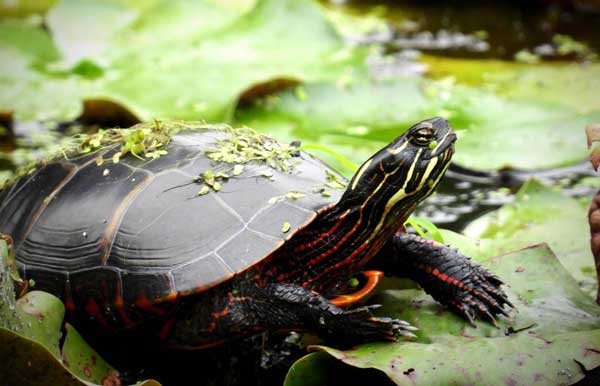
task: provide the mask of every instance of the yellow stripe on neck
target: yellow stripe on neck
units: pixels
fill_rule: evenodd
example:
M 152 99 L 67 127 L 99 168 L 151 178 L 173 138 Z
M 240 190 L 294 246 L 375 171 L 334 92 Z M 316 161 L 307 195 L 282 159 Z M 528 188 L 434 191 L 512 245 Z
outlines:
M 358 172 L 356 174 L 352 183 L 351 188 L 353 190 L 355 189 L 361 177 L 369 166 L 372 163 L 373 159 L 369 159 L 369 160 L 365 162 Z

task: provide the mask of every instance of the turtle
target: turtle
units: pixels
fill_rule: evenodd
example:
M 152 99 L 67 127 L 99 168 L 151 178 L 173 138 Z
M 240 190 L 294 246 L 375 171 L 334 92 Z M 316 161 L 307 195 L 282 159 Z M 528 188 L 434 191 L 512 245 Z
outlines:
M 430 118 L 413 125 L 365 161 L 349 181 L 325 163 L 292 144 L 283 144 L 251 129 L 201 123 L 147 123 L 119 131 L 121 138 L 144 137 L 153 127 L 174 128 L 167 137 L 152 141 L 153 151 L 141 156 L 130 143 L 87 140 L 79 152 L 53 157 L 0 192 L 0 232 L 12 237 L 19 272 L 25 280 L 35 280 L 35 288 L 52 293 L 63 299 L 69 315 L 77 315 L 113 331 L 143 331 L 148 340 L 170 348 L 201 349 L 267 330 L 310 331 L 326 339 L 343 342 L 385 341 L 414 336 L 415 327 L 402 320 L 375 315 L 376 304 L 365 303 L 384 273 L 412 278 L 437 301 L 472 322 L 478 318 L 492 320 L 512 309 L 499 277 L 447 245 L 406 232 L 403 224 L 421 201 L 434 191 L 451 161 L 456 136 L 444 118 Z M 126 144 L 133 154 L 125 155 Z

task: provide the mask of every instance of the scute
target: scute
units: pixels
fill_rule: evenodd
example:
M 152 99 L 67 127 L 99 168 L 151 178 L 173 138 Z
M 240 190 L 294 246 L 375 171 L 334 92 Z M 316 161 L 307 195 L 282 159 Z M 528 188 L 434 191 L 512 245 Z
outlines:
M 206 157 L 205 151 L 215 145 L 215 138 L 223 138 L 221 131 L 207 130 L 181 133 L 174 136 L 168 147 L 168 154 L 153 160 L 141 161 L 133 157 L 123 157 L 117 165 L 110 161 L 112 149 L 104 154 L 105 163 L 98 167 L 93 156 L 67 161 L 63 159 L 56 160 L 17 183 L 0 204 L 0 232 L 12 235 L 15 241 L 17 260 L 26 278 L 42 279 L 40 289 L 47 286 L 59 293 L 78 291 L 73 301 L 82 307 L 88 296 L 104 300 L 104 304 L 114 304 L 117 298 L 133 304 L 141 295 L 152 301 L 165 298 L 173 293 L 186 294 L 214 285 L 255 264 L 268 255 L 294 233 L 297 228 L 311 221 L 319 210 L 337 201 L 343 191 L 326 188 L 327 168 L 318 160 L 302 152 L 290 160 L 293 166 L 290 172 L 283 172 L 257 162 L 244 164 L 244 173 L 222 182 L 221 191 L 199 196 L 200 186 L 193 177 L 209 169 L 218 172 L 234 165 L 217 163 Z M 291 229 L 285 233 L 281 230 L 285 221 L 291 223 Z M 299 198 L 285 197 L 291 192 L 304 194 Z M 326 198 L 320 194 L 325 188 L 332 196 Z

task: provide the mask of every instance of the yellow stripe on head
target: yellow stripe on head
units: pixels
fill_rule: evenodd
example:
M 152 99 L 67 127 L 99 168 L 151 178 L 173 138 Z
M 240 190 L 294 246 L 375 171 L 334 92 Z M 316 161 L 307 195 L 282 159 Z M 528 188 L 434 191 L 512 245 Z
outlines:
M 404 143 L 396 148 L 387 149 L 388 152 L 393 155 L 399 154 L 401 152 L 407 147 L 408 143 L 408 142 L 405 141 Z

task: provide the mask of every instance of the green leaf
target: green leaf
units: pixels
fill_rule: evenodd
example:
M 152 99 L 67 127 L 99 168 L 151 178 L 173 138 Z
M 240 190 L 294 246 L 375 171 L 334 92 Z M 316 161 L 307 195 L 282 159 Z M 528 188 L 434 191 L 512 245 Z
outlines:
M 23 325 L 17 313 L 15 293 L 13 286 L 12 272 L 15 266 L 14 255 L 9 252 L 9 246 L 6 239 L 0 238 L 0 326 L 9 328 L 16 331 L 20 331 L 23 329 Z
M 290 0 L 260 0 L 248 11 L 243 7 L 233 7 L 205 0 L 196 2 L 178 1 L 133 2 L 88 0 L 83 1 L 63 0 L 48 12 L 47 22 L 62 58 L 40 68 L 30 68 L 25 64 L 18 66 L 18 76 L 7 77 L 0 85 L 4 86 L 0 94 L 0 110 L 16 110 L 16 117 L 66 119 L 73 118 L 79 113 L 81 100 L 87 98 L 101 98 L 117 101 L 143 119 L 164 117 L 228 121 L 240 95 L 258 86 L 268 84 L 275 90 L 289 85 L 291 81 L 335 78 L 344 67 L 363 57 L 363 53 L 346 49 L 343 41 L 324 16 L 319 6 L 311 2 L 298 2 Z M 13 51 L 0 52 L 2 66 L 16 67 Z M 41 27 L 27 28 L 45 34 Z M 7 44 L 0 34 L 0 48 Z
M 63 304 L 58 298 L 51 294 L 39 291 L 33 291 L 28 293 L 17 301 L 17 312 L 24 328 L 19 332 L 31 339 L 40 343 L 56 356 L 60 356 L 59 341 L 59 337 L 61 333 L 62 322 L 65 311 Z
M 444 243 L 444 239 L 440 231 L 440 229 L 427 219 L 419 217 L 411 216 L 406 222 L 406 224 L 412 226 L 417 232 L 421 236 L 430 238 L 441 243 Z M 426 233 L 422 231 L 425 229 Z
M 375 368 L 385 372 L 397 385 L 469 384 L 571 384 L 583 378 L 584 374 L 580 364 L 587 370 L 600 366 L 600 309 L 589 296 L 582 291 L 546 245 L 539 245 L 488 260 L 485 264 L 506 282 L 510 298 L 518 310 L 512 322 L 500 320 L 501 328 L 494 328 L 490 323 L 478 322 L 476 328 L 454 315 L 444 311 L 430 298 L 414 290 L 386 291 L 378 302 L 383 304 L 380 314 L 404 319 L 420 328 L 418 341 L 409 342 L 364 344 L 351 350 L 343 351 L 324 346 L 315 347 L 348 364 L 361 368 Z M 287 378 L 300 376 L 293 366 Z
M 284 382 L 284 386 L 321 386 L 325 385 L 332 386 L 336 385 L 343 386 L 359 386 L 372 385 L 385 386 L 394 384 L 387 377 L 380 372 L 372 369 L 363 370 L 345 364 L 322 352 L 315 352 L 307 355 L 294 363 Z
M 201 117 L 208 120 L 228 120 L 235 106 L 238 96 L 255 85 L 277 79 L 316 79 L 325 77 L 333 70 L 337 70 L 347 62 L 347 58 L 338 54 L 343 48 L 343 43 L 315 5 L 309 2 L 263 0 L 258 2 L 256 7 L 235 22 L 210 34 L 190 35 L 178 41 L 160 40 L 148 45 L 144 49 L 115 61 L 116 70 L 113 77 L 105 85 L 104 90 L 108 95 L 123 101 L 142 117 L 196 118 Z M 172 52 L 171 56 L 164 56 L 166 51 Z M 198 12 L 199 19 L 205 17 Z M 161 76 L 156 76 L 159 68 Z
M 67 68 L 73 67 L 82 60 L 86 59 L 101 66 L 107 62 L 106 55 L 109 49 L 111 41 L 116 35 L 121 30 L 135 19 L 138 14 L 135 10 L 116 1 L 72 0 L 61 0 L 57 5 L 50 9 L 46 16 L 46 23 L 52 33 L 53 39 L 62 54 L 62 64 Z
M 9 17 L 23 17 L 38 14 L 42 14 L 48 10 L 58 0 L 12 0 L 10 1 L 4 1 L 0 2 L 0 17 L 4 18 Z
M 8 20 L 0 23 L 0 47 L 10 48 L 14 49 L 27 58 L 30 62 L 39 63 L 46 63 L 58 59 L 60 56 L 58 51 L 55 47 L 51 37 L 46 31 L 37 26 L 18 21 Z M 9 63 L 0 63 L 0 66 L 5 66 Z
M 589 228 L 587 216 L 587 205 L 583 206 L 575 199 L 567 196 L 556 189 L 548 187 L 537 181 L 531 180 L 524 185 L 516 195 L 513 202 L 476 220 L 467 226 L 464 232 L 469 239 L 444 231 L 445 240 L 477 259 L 498 255 L 533 244 L 547 242 L 566 268 L 581 285 L 583 290 L 591 294 L 595 293 L 596 283 L 594 262 L 589 243 Z M 476 244 L 475 239 L 481 239 Z
M 61 355 L 64 365 L 80 378 L 93 383 L 101 384 L 103 378 L 113 376 L 118 376 L 118 372 L 103 359 L 96 351 L 92 349 L 78 332 L 70 324 L 65 324 L 66 337 L 61 351 Z

